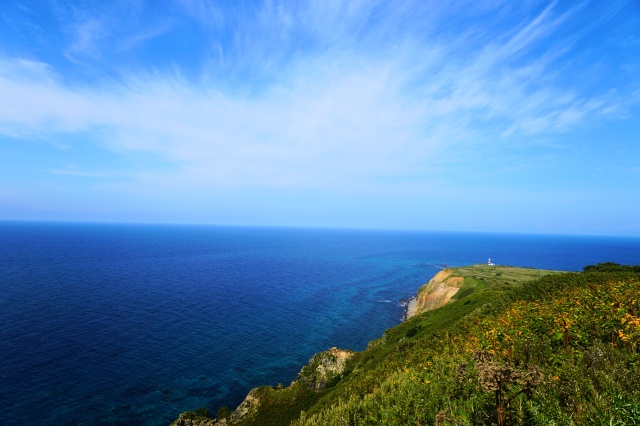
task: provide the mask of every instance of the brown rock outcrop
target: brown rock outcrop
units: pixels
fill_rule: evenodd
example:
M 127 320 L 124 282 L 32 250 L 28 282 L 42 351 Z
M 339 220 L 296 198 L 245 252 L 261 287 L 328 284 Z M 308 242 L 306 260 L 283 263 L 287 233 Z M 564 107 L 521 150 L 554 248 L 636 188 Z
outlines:
M 438 308 L 450 302 L 452 298 L 457 292 L 463 283 L 465 278 L 459 276 L 455 276 L 452 269 L 444 269 L 438 273 L 426 284 L 419 289 L 416 297 L 409 302 L 407 310 L 407 319 L 417 314 Z
M 345 370 L 347 360 L 353 355 L 353 351 L 339 349 L 334 347 L 326 351 L 315 354 L 311 359 L 308 364 L 303 367 L 294 381 L 302 383 L 315 390 L 319 390 L 325 387 L 330 381 L 339 376 L 342 376 Z

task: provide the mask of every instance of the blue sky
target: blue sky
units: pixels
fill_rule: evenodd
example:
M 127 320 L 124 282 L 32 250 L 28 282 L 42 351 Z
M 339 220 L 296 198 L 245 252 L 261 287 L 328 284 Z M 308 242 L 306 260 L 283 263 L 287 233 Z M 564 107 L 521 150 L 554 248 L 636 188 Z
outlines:
M 0 219 L 312 226 L 584 234 L 640 235 L 640 3 L 636 1 L 455 1 L 208 1 L 204 0 L 24 1 L 0 0 Z

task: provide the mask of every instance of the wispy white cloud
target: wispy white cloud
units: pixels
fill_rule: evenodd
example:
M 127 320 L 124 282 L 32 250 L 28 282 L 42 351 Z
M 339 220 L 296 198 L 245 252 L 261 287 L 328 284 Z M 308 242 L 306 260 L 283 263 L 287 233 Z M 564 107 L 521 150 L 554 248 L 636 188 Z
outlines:
M 99 178 L 103 179 L 105 178 L 112 177 L 107 173 L 93 172 L 89 172 L 78 170 L 68 169 L 64 169 L 60 170 L 50 170 L 46 172 L 54 175 L 71 176 L 84 177 L 95 178 Z
M 499 58 L 515 55 L 531 46 L 542 38 L 550 34 L 569 18 L 572 12 L 568 12 L 558 16 L 554 16 L 553 11 L 557 2 L 552 2 L 540 13 L 531 21 L 523 23 L 514 35 L 502 46 L 496 50 L 500 53 Z
M 214 27 L 223 25 L 225 20 L 224 17 L 223 12 L 215 2 L 204 0 L 175 0 L 188 14 L 202 25 Z
M 143 28 L 143 29 L 123 38 L 119 43 L 119 50 L 125 50 L 134 49 L 139 47 L 148 41 L 164 34 L 173 27 L 173 22 L 168 20 L 147 28 Z
M 66 53 L 68 58 L 75 61 L 79 58 L 87 57 L 96 57 L 101 55 L 101 47 L 103 44 L 103 39 L 109 35 L 108 30 L 103 22 L 97 19 L 92 18 L 73 24 L 73 31 L 74 35 L 72 44 L 68 49 Z
M 145 8 L 145 0 L 113 0 L 107 4 L 92 1 L 82 2 L 68 2 L 56 0 L 49 0 L 54 21 L 49 23 L 60 28 L 60 33 L 52 35 L 53 39 L 45 42 L 50 48 L 59 49 L 66 59 L 77 66 L 84 67 L 85 71 L 98 71 L 112 60 L 114 52 L 130 49 L 164 33 L 170 26 L 167 19 L 160 22 L 155 19 L 149 19 L 143 15 Z
M 370 21 L 376 19 L 376 2 L 316 2 L 303 7 L 286 8 L 276 1 L 261 9 L 256 27 L 242 26 L 249 62 L 241 66 L 250 69 L 274 64 L 259 91 L 230 89 L 214 78 L 192 81 L 177 72 L 161 71 L 130 75 L 120 82 L 78 87 L 62 81 L 48 64 L 4 58 L 0 68 L 0 133 L 24 139 L 59 133 L 95 132 L 95 140 L 87 140 L 119 153 L 138 152 L 153 154 L 175 165 L 173 172 L 131 171 L 142 183 L 175 182 L 203 187 L 333 188 L 337 191 L 382 186 L 386 180 L 404 177 L 410 180 L 432 179 L 439 163 L 474 161 L 483 146 L 508 139 L 522 143 L 530 136 L 561 133 L 624 105 L 608 93 L 579 93 L 566 79 L 553 75 L 553 62 L 566 50 L 560 37 L 552 48 L 540 49 L 540 43 L 550 37 L 580 10 L 557 12 L 554 4 L 490 38 L 482 28 L 436 38 L 438 25 L 427 20 L 425 37 L 414 19 L 398 39 L 383 41 L 390 25 L 401 25 L 408 17 L 399 5 L 395 18 L 371 31 Z M 98 21 L 89 20 L 76 28 L 77 38 L 70 51 L 73 56 L 97 53 L 106 30 Z M 224 25 L 224 13 L 212 3 L 199 0 L 180 0 L 181 6 L 203 25 Z M 134 44 L 164 32 L 166 27 L 159 27 L 130 40 Z M 299 34 L 307 34 L 313 47 L 302 50 L 293 42 Z M 362 40 L 378 40 L 378 51 L 362 45 Z M 534 48 L 544 51 L 539 55 L 525 55 Z

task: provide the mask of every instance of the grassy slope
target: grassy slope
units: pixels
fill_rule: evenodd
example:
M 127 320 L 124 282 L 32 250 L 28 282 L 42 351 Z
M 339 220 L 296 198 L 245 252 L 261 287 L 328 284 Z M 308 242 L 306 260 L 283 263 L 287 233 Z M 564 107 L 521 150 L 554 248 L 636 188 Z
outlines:
M 482 295 L 485 297 L 490 296 L 492 292 L 508 290 L 522 283 L 553 274 L 562 273 L 559 271 L 543 270 L 539 269 L 492 265 L 479 264 L 463 267 L 453 268 L 453 272 L 452 277 L 459 276 L 464 277 L 464 284 L 453 298 L 458 300 L 477 292 L 489 290 Z
M 441 308 L 418 315 L 392 329 L 351 358 L 345 376 L 317 394 L 299 385 L 285 389 L 261 388 L 261 403 L 256 414 L 241 425 L 288 425 L 293 419 L 297 425 L 390 424 L 493 424 L 497 422 L 496 383 L 490 374 L 503 374 L 501 392 L 506 424 L 640 424 L 640 360 L 636 352 L 640 337 L 640 276 L 639 270 L 603 268 L 580 274 L 483 265 L 455 269 L 455 273 L 464 277 L 464 284 L 451 303 Z

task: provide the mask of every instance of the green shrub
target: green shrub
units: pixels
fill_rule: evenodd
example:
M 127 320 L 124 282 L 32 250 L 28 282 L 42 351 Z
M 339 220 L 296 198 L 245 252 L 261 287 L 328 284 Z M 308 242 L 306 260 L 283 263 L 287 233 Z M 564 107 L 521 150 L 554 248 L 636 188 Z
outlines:
M 232 412 L 228 407 L 224 406 L 220 408 L 219 408 L 216 415 L 216 418 L 220 420 L 221 419 L 229 419 L 232 413 Z

